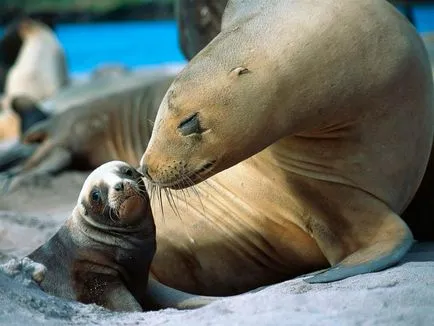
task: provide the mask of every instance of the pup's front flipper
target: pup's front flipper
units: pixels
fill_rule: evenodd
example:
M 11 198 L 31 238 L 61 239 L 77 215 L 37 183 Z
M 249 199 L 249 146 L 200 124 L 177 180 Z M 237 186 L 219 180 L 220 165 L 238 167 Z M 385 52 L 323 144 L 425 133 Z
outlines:
M 33 281 L 39 284 L 44 280 L 46 273 L 46 267 L 43 265 L 32 260 L 27 257 L 22 258 L 24 259 L 12 259 L 5 263 L 0 266 L 0 271 L 13 278 L 19 280 L 23 283 L 28 283 Z

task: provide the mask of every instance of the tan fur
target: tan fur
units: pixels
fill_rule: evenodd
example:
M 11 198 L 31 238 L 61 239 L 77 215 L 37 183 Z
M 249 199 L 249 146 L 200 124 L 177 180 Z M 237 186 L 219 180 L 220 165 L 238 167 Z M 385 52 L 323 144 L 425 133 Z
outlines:
M 181 189 L 197 183 L 187 200 L 181 190 L 173 192 L 184 228 L 174 223 L 162 224 L 155 205 L 158 247 L 151 271 L 164 283 L 191 292 L 214 294 L 229 294 L 277 281 L 330 264 L 337 267 L 315 278 L 313 282 L 329 281 L 388 267 L 398 261 L 412 244 L 411 232 L 399 216 L 413 197 L 420 183 L 428 161 L 434 130 L 433 85 L 427 54 L 420 38 L 407 20 L 385 1 L 275 1 L 229 1 L 223 20 L 222 32 L 189 63 L 169 89 L 160 107 L 150 142 L 141 162 L 143 170 L 156 185 Z M 182 136 L 181 123 L 196 113 L 200 123 L 190 135 Z M 175 220 L 177 214 L 166 211 L 165 220 Z

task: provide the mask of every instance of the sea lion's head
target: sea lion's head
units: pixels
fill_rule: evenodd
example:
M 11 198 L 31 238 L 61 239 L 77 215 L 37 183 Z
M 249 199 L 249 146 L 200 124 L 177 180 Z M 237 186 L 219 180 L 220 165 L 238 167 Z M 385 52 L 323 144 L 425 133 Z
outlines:
M 161 103 L 149 144 L 141 160 L 141 171 L 153 182 L 162 187 L 183 188 L 199 182 L 241 161 L 258 152 L 279 138 L 279 119 L 273 113 L 273 105 L 284 105 L 274 99 L 276 84 L 272 77 L 273 73 L 266 66 L 265 54 L 256 53 L 254 47 L 249 48 L 253 35 L 243 35 L 243 26 L 239 28 L 221 33 L 188 64 L 171 85 Z
M 148 196 L 141 174 L 127 163 L 119 161 L 112 161 L 102 165 L 93 171 L 88 177 L 84 183 L 78 198 L 77 207 L 81 216 L 93 225 L 104 227 L 125 228 L 134 228 L 145 223 L 153 225 L 153 219 Z

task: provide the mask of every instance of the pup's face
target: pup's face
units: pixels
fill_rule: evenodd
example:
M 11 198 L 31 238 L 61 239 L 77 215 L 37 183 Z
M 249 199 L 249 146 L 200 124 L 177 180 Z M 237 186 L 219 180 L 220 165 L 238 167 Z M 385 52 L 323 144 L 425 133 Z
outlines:
M 150 207 L 149 198 L 141 174 L 135 169 L 126 163 L 119 161 L 113 161 L 102 165 L 95 170 L 89 175 L 84 184 L 80 193 L 77 204 L 81 214 L 102 225 L 122 227 L 135 226 L 141 223 L 146 219 L 152 219 L 152 215 Z

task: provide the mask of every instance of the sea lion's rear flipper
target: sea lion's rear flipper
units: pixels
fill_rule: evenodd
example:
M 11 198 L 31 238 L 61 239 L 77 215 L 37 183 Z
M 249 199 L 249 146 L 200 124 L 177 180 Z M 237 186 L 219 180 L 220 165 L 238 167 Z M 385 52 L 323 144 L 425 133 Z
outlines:
M 124 312 L 142 312 L 143 310 L 141 306 L 134 297 L 128 290 L 121 282 L 112 283 L 105 289 L 100 298 L 102 305 L 108 309 L 115 311 Z
M 194 309 L 202 307 L 221 298 L 218 297 L 212 297 L 196 295 L 191 294 L 174 289 L 163 284 L 151 278 L 150 278 L 148 283 L 146 308 L 153 309 L 174 308 L 183 310 L 184 309 Z
M 372 234 L 371 241 L 369 244 L 364 246 L 347 257 L 336 265 L 310 278 L 304 280 L 309 283 L 322 283 L 336 281 L 360 274 L 380 271 L 398 263 L 401 258 L 405 255 L 414 243 L 413 237 L 411 231 L 398 215 L 390 212 L 383 222 L 383 228 L 376 230 L 376 233 Z
M 11 101 L 11 107 L 13 111 L 17 113 L 20 117 L 21 123 L 20 128 L 21 126 L 21 134 L 25 133 L 33 126 L 38 122 L 46 120 L 49 116 L 40 109 L 35 101 L 26 96 L 15 96 Z

